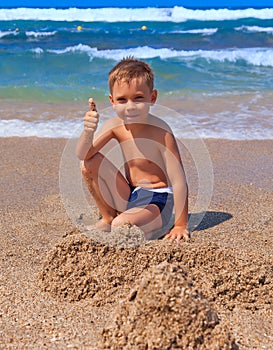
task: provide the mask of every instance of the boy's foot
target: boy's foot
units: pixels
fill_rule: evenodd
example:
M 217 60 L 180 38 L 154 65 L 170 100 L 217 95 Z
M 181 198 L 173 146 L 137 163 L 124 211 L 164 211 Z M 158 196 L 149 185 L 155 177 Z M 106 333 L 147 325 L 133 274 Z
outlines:
M 102 219 L 100 220 L 96 223 L 97 224 L 87 226 L 86 229 L 89 230 L 96 230 L 110 232 L 111 230 L 111 224 L 110 224 L 106 222 Z

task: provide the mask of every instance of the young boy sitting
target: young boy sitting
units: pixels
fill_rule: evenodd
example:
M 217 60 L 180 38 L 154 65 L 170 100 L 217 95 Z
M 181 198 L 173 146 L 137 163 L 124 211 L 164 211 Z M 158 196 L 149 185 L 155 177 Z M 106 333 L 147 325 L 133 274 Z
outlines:
M 153 233 L 168 226 L 171 221 L 174 207 L 174 226 L 166 232 L 162 232 L 163 238 L 178 241 L 182 238 L 189 240 L 189 233 L 187 229 L 188 217 L 188 190 L 184 171 L 178 147 L 174 136 L 169 126 L 161 119 L 149 113 L 150 106 L 156 102 L 158 92 L 154 88 L 154 74 L 149 65 L 142 61 L 130 57 L 122 59 L 110 72 L 108 79 L 110 91 L 110 101 L 117 115 L 106 122 L 94 140 L 94 135 L 98 125 L 99 117 L 94 100 L 89 98 L 89 110 L 84 116 L 84 129 L 78 141 L 77 148 L 77 155 L 82 161 L 82 173 L 89 190 L 99 209 L 102 218 L 93 228 L 104 231 L 110 231 L 114 227 L 128 223 L 140 227 L 144 233 L 147 239 L 153 239 Z M 114 138 L 119 143 L 124 160 L 124 170 L 123 174 L 109 159 L 99 151 Z

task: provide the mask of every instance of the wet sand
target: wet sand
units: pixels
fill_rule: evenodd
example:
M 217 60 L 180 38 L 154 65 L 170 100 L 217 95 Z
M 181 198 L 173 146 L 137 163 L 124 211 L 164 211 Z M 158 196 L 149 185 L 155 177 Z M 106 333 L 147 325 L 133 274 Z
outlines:
M 1 229 L 0 252 L 1 263 L 0 286 L 0 348 L 67 349 L 142 349 L 192 348 L 203 349 L 272 349 L 273 339 L 273 256 L 273 235 L 272 214 L 273 188 L 272 184 L 273 140 L 251 141 L 205 140 L 211 158 L 214 177 L 212 198 L 203 220 L 193 232 L 190 243 L 172 244 L 161 240 L 122 246 L 119 240 L 110 244 L 95 239 L 79 229 L 67 214 L 60 196 L 59 179 L 60 162 L 67 140 L 63 139 L 16 138 L 1 138 L 0 142 L 1 158 Z M 196 200 L 198 189 L 198 178 L 193 159 L 185 152 L 184 163 L 190 188 L 190 213 Z M 133 240 L 142 233 L 136 228 L 124 227 L 117 235 L 123 234 Z M 78 207 L 77 215 L 83 215 Z

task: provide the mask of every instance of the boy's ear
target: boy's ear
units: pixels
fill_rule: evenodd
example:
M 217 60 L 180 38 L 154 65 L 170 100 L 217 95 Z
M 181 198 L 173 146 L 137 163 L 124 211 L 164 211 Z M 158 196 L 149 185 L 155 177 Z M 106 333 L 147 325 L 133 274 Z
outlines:
M 158 94 L 157 90 L 153 90 L 151 96 L 151 103 L 154 104 L 156 102 L 157 98 L 157 94 Z
M 113 106 L 114 102 L 112 95 L 110 93 L 109 98 L 110 102 Z

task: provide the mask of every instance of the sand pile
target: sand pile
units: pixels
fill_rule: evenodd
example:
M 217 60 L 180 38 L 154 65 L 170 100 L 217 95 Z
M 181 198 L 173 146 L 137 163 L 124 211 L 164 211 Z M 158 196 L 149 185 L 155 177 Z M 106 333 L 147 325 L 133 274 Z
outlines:
M 40 283 L 43 290 L 50 292 L 53 297 L 73 302 L 86 298 L 91 298 L 95 305 L 99 305 L 117 302 L 121 297 L 125 297 L 128 293 L 133 283 L 137 280 L 144 270 L 165 260 L 169 260 L 172 249 L 160 249 L 151 242 L 140 246 L 135 246 L 129 247 L 126 241 L 126 249 L 123 246 L 120 235 L 116 240 L 117 246 L 101 243 L 93 240 L 79 232 L 64 237 L 46 257 L 40 277 Z M 181 256 L 181 249 L 178 247 L 177 251 Z M 166 248 L 172 246 L 167 243 Z M 133 227 L 131 231 L 137 229 Z M 132 232 L 128 235 L 131 237 Z
M 245 309 L 257 309 L 271 306 L 273 298 L 273 261 L 262 261 L 248 254 L 237 255 L 229 249 L 220 247 L 215 243 L 211 244 L 203 243 L 185 243 L 180 245 L 162 241 L 151 241 L 139 246 L 126 248 L 118 246 L 110 246 L 92 240 L 82 233 L 75 233 L 63 238 L 46 257 L 40 277 L 40 283 L 43 290 L 47 291 L 55 298 L 62 300 L 75 301 L 87 298 L 91 299 L 94 304 L 99 305 L 118 302 L 120 298 L 125 298 L 133 285 L 149 267 L 154 266 L 164 261 L 171 263 L 179 263 L 182 268 L 192 281 L 196 288 L 201 291 L 207 299 L 215 304 L 218 308 L 223 307 L 231 310 L 237 305 Z
M 198 244 L 192 243 L 185 249 L 181 263 L 185 267 L 196 286 L 201 289 L 205 296 L 208 300 L 217 304 L 217 307 L 223 307 L 231 310 L 238 305 L 242 308 L 251 310 L 272 306 L 273 294 L 273 259 L 264 258 L 257 256 L 255 252 L 252 254 L 246 251 L 241 251 L 239 256 L 237 251 L 230 248 L 221 247 L 215 243 L 201 243 Z
M 217 314 L 211 307 L 208 301 L 195 289 L 185 273 L 178 264 L 172 264 L 164 262 L 149 269 L 143 275 L 140 281 L 131 292 L 126 302 L 121 303 L 110 325 L 103 329 L 100 349 L 186 349 L 211 349 L 237 349 L 234 339 L 230 334 L 227 326 L 220 326 Z

